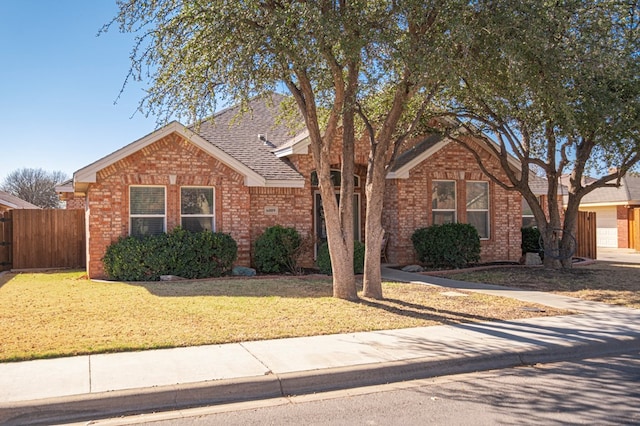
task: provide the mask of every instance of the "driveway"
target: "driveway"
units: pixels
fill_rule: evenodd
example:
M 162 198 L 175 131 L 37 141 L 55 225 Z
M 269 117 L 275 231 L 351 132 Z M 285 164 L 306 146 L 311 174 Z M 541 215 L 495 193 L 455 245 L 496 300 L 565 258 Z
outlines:
M 597 260 L 612 262 L 635 263 L 640 264 L 640 253 L 632 249 L 615 248 L 601 247 L 597 247 Z

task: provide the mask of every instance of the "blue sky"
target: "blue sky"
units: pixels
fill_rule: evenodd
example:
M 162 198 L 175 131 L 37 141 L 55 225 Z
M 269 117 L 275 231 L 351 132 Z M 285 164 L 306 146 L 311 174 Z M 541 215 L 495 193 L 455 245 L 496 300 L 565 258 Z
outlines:
M 74 171 L 153 131 L 156 127 L 156 119 L 134 112 L 143 93 L 141 84 L 127 86 L 123 95 L 114 105 L 129 69 L 129 55 L 133 42 L 133 35 L 119 33 L 115 25 L 108 33 L 97 36 L 99 29 L 114 17 L 117 11 L 115 0 L 0 0 L 0 143 L 0 182 L 12 171 L 23 167 L 62 171 L 71 176 Z

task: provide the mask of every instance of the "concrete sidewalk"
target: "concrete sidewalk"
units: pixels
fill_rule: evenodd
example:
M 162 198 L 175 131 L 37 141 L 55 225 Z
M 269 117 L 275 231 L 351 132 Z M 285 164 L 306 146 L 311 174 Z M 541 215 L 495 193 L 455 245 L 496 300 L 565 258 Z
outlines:
M 551 294 L 455 281 L 382 268 L 385 280 L 410 282 L 483 292 L 580 312 L 576 315 L 501 322 L 491 322 L 309 337 L 126 353 L 107 354 L 0 364 L 0 424 L 46 424 L 96 419 L 120 415 L 303 394 L 407 380 L 603 355 L 627 350 L 640 352 L 640 310 L 626 309 Z

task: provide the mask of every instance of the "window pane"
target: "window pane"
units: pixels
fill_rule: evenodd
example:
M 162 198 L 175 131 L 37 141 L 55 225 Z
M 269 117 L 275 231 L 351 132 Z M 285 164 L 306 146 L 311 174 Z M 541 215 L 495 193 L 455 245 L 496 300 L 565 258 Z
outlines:
M 467 182 L 466 187 L 467 191 L 466 196 L 466 201 L 467 209 L 478 210 L 488 210 L 488 182 Z
M 434 181 L 432 188 L 432 208 L 436 209 L 455 210 L 456 206 L 455 197 L 455 182 L 451 181 Z
M 209 231 L 213 231 L 213 217 L 182 217 L 182 228 L 191 231 L 196 232 Z
M 438 212 L 433 212 L 433 224 L 436 225 L 440 225 L 448 223 L 454 223 L 455 221 L 455 212 L 448 212 L 436 211 Z
M 165 211 L 164 187 L 130 187 L 130 214 L 135 215 L 164 215 Z
M 472 211 L 467 213 L 467 222 L 475 227 L 479 234 L 480 238 L 489 238 L 488 213 L 487 211 Z
M 164 218 L 157 218 L 132 217 L 131 220 L 131 235 L 136 236 L 156 235 L 164 232 Z
M 213 214 L 214 203 L 213 202 L 213 188 L 181 188 L 181 215 L 190 215 L 194 214 L 199 215 Z
M 522 198 L 522 215 L 525 216 L 533 216 L 533 213 L 531 208 L 526 200 L 527 199 Z

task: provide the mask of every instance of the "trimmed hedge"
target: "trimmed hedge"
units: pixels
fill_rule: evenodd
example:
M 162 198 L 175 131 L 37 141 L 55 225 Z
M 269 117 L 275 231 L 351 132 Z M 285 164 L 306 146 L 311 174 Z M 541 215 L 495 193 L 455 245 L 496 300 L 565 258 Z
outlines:
M 178 227 L 169 233 L 139 238 L 131 236 L 123 237 L 108 247 L 103 260 L 105 271 L 109 279 L 125 281 L 158 281 L 161 275 L 174 275 L 189 279 L 215 277 L 221 276 L 230 271 L 233 264 L 237 257 L 237 244 L 230 235 L 222 233 L 215 233 L 208 231 L 194 233 Z
M 534 253 L 543 254 L 544 251 L 540 244 L 541 239 L 540 230 L 536 227 L 526 227 L 522 228 L 521 227 L 522 243 L 521 242 L 522 256 L 529 252 Z
M 332 271 L 331 260 L 329 252 L 328 243 L 324 242 L 318 249 L 317 258 L 316 263 L 321 273 L 329 275 L 332 275 Z M 354 274 L 362 274 L 364 270 L 365 245 L 358 241 L 354 241 Z
M 301 238 L 297 230 L 291 227 L 284 227 L 280 225 L 276 225 L 266 229 L 264 233 L 257 239 L 254 245 L 254 263 L 257 270 L 263 273 L 276 273 L 289 272 L 296 273 L 297 260 L 297 256 L 301 243 Z
M 422 264 L 438 268 L 461 268 L 473 263 L 477 263 L 480 259 L 480 237 L 475 227 L 469 224 L 459 223 L 451 223 L 439 225 L 433 225 L 429 227 L 417 229 L 411 237 L 414 247 L 418 255 L 418 259 Z

